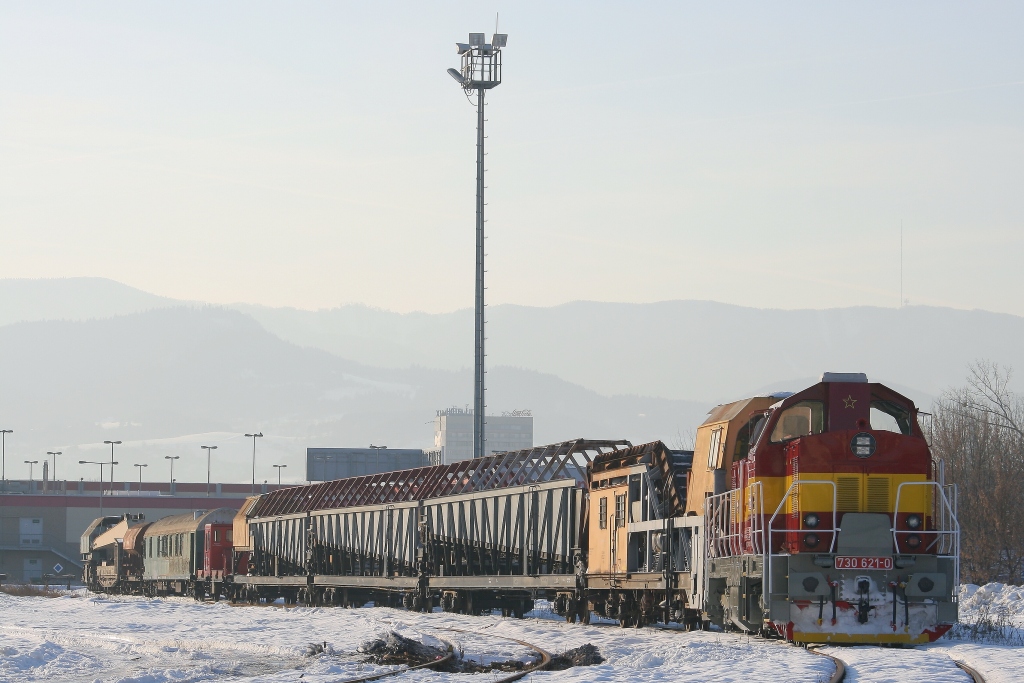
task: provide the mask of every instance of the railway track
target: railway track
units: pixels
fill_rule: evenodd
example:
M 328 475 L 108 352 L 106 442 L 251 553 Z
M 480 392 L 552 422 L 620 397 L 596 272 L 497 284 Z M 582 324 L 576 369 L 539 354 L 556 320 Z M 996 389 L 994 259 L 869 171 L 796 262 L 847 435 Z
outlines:
M 496 638 L 514 642 L 538 653 L 539 657 L 534 663 L 520 671 L 513 672 L 500 678 L 490 679 L 490 683 L 510 683 L 549 666 L 552 660 L 550 653 L 540 647 L 524 641 L 506 636 L 500 636 L 458 629 L 445 628 L 440 630 L 469 635 L 475 635 L 492 638 Z M 365 683 L 403 674 L 413 671 L 441 666 L 449 662 L 454 656 L 454 649 L 450 645 L 448 654 L 443 658 L 433 661 L 360 677 L 338 680 L 333 683 Z
M 808 651 L 820 656 L 830 659 L 836 665 L 836 670 L 832 677 L 829 679 L 828 683 L 842 683 L 846 680 L 847 663 L 835 656 L 821 651 L 816 647 L 809 647 Z M 950 658 L 953 663 L 971 677 L 973 683 L 986 683 L 985 679 L 978 671 L 961 661 Z
M 974 683 L 986 683 L 984 678 L 981 674 L 971 667 L 958 660 L 953 660 L 956 665 L 967 673 L 972 679 Z
M 551 654 L 534 644 L 506 636 L 498 636 L 491 633 L 486 634 L 475 631 L 450 628 L 436 628 L 440 630 L 469 635 L 498 638 L 514 642 L 538 653 L 540 657 L 535 663 L 521 671 L 513 672 L 504 677 L 491 679 L 491 683 L 510 683 L 537 671 L 543 670 L 551 663 Z M 447 656 L 435 661 L 362 677 L 338 680 L 333 683 L 364 683 L 394 676 L 416 670 L 435 667 L 445 664 L 454 656 L 452 651 Z M 840 658 L 819 650 L 820 646 L 811 646 L 806 649 L 813 654 L 832 660 L 836 670 L 826 683 L 843 683 L 846 679 L 848 665 Z M 974 683 L 987 683 L 982 674 L 962 661 L 950 658 L 953 664 L 966 673 Z M 646 624 L 644 628 L 652 628 L 663 631 L 680 632 L 678 628 L 667 627 L 661 624 Z M 593 622 L 588 626 L 603 628 L 621 628 L 618 624 L 611 622 Z

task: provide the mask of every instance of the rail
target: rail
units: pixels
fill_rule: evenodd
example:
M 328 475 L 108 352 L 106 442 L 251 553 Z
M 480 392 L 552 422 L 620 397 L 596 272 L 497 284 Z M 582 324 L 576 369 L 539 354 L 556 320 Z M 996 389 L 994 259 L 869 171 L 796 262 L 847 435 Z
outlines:
M 985 679 L 978 671 L 959 660 L 953 660 L 957 667 L 966 672 L 972 679 L 973 683 L 986 683 Z
M 438 666 L 446 663 L 452 659 L 454 655 L 454 649 L 449 645 L 449 650 L 446 656 L 433 661 L 370 675 L 338 681 L 337 683 L 363 683 L 377 680 L 417 670 Z
M 511 683 L 548 667 L 553 659 L 546 650 L 527 642 L 506 636 L 497 636 L 493 634 L 483 634 L 478 632 L 451 628 L 441 628 L 441 630 L 464 634 L 498 638 L 517 643 L 538 653 L 541 657 L 530 666 L 500 678 L 491 679 L 490 683 Z M 451 660 L 454 655 L 454 648 L 449 647 L 449 653 L 444 658 L 421 664 L 362 677 L 341 680 L 336 683 L 363 683 L 402 674 L 415 670 L 435 667 L 446 663 Z
M 836 657 L 818 650 L 819 646 L 811 646 L 806 649 L 812 653 L 830 659 L 836 665 L 836 670 L 832 677 L 829 679 L 829 683 L 841 683 L 845 680 L 846 666 L 844 662 Z M 986 683 L 985 679 L 979 672 L 962 661 L 950 657 L 951 661 L 959 668 L 971 677 L 973 683 Z M 912 678 L 912 672 L 908 671 L 908 678 Z
M 837 669 L 827 683 L 842 683 L 845 679 L 846 669 L 845 664 L 842 660 L 820 651 L 815 647 L 810 647 L 806 649 L 813 654 L 826 658 L 832 661 Z
M 552 659 L 551 655 L 545 650 L 537 646 L 524 641 L 506 636 L 496 636 L 493 634 L 482 634 L 478 632 L 469 631 L 465 631 L 457 629 L 445 629 L 456 632 L 468 634 L 481 635 L 500 638 L 511 641 L 533 650 L 540 655 L 540 659 L 532 665 L 520 671 L 494 680 L 493 683 L 509 683 L 523 678 L 535 672 L 546 669 L 551 663 Z

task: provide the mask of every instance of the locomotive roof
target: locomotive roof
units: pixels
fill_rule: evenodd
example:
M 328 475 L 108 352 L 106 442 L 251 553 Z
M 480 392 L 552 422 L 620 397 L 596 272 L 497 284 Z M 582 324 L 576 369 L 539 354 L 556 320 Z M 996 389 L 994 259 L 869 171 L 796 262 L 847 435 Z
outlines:
M 209 523 L 231 523 L 237 511 L 231 508 L 218 508 L 213 510 L 169 516 L 152 523 L 147 530 L 146 535 L 162 535 L 176 533 L 186 533 L 197 532 Z
M 911 411 L 917 410 L 915 403 L 909 398 L 881 383 L 868 382 L 867 384 L 872 395 L 882 400 L 891 401 L 902 404 Z M 792 404 L 813 397 L 826 396 L 825 387 L 832 382 L 823 381 L 808 387 L 773 404 L 773 408 L 786 404 Z
M 820 394 L 822 388 L 831 383 L 847 383 L 868 384 L 872 393 L 882 399 L 901 403 L 913 411 L 916 407 L 912 400 L 881 383 L 868 382 L 864 373 L 823 373 L 822 381 L 795 392 L 778 392 L 765 396 L 755 396 L 716 406 L 708 414 L 702 425 L 729 421 L 752 409 L 748 407 L 753 403 L 765 398 L 778 399 L 769 407 L 776 408 L 784 404 L 797 402 L 815 394 Z
M 762 402 L 764 398 L 773 398 L 776 396 L 756 396 L 743 399 L 730 403 L 717 406 L 710 411 L 707 417 L 702 424 L 709 424 L 730 421 L 743 414 L 754 409 L 749 407 L 754 403 Z

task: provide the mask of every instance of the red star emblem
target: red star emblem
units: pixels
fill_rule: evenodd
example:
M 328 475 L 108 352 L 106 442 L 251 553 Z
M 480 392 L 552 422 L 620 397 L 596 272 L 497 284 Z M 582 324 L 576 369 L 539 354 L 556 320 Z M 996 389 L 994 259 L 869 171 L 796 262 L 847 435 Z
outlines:
M 847 398 L 843 399 L 845 409 L 846 407 L 851 409 L 855 408 L 855 405 L 858 399 L 854 399 L 851 393 Z

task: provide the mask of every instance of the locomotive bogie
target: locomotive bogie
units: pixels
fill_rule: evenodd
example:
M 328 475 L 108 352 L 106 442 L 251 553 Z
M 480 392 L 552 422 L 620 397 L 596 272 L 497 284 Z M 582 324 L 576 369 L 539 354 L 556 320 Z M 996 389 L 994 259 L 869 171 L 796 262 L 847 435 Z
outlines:
M 747 555 L 713 559 L 708 565 L 708 584 L 705 616 L 712 623 L 722 627 L 727 630 L 738 630 L 748 632 L 761 632 L 766 624 L 764 619 L 763 574 L 759 566 L 763 565 L 761 556 Z

